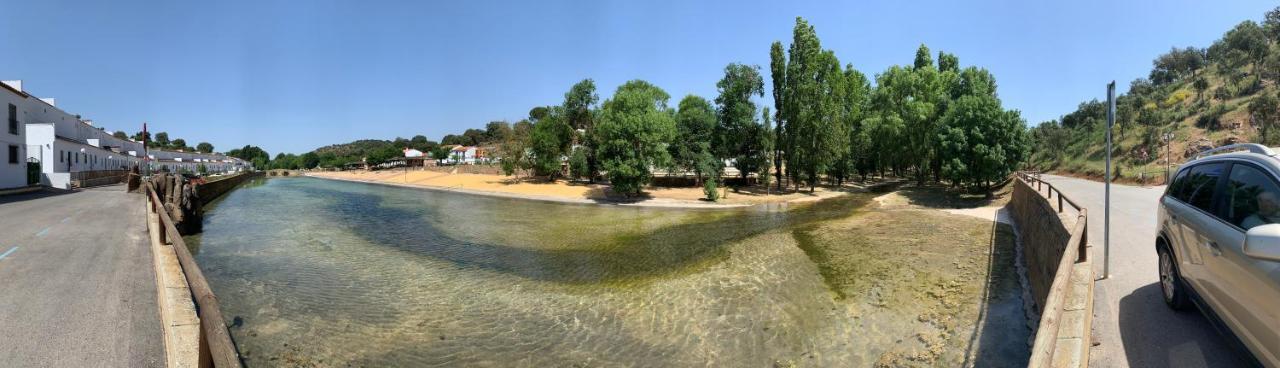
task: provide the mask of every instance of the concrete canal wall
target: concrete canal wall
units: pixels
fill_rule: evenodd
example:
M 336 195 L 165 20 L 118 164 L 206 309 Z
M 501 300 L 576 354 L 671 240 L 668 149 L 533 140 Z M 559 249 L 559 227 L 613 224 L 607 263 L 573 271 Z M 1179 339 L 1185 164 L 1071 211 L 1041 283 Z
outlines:
M 1009 205 L 1022 243 L 1022 256 L 1038 319 L 1036 334 L 1032 342 L 1032 355 L 1028 367 L 1087 367 L 1093 310 L 1093 296 L 1094 276 L 1087 239 L 1087 211 L 1035 176 L 1021 174 L 1015 181 L 1012 199 Z
M 221 178 L 196 186 L 198 197 L 202 206 L 221 196 L 240 184 L 249 179 L 264 176 L 263 172 L 244 172 Z

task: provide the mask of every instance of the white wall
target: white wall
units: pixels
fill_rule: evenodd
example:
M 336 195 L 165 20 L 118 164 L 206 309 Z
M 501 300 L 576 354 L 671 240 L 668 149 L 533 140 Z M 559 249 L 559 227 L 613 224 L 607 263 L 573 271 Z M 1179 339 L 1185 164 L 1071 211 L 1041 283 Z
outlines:
M 26 185 L 26 148 L 24 107 L 28 97 L 15 93 L 8 88 L 0 87 L 0 189 L 19 187 Z M 9 129 L 9 104 L 14 105 L 17 109 L 17 134 L 12 134 Z M 10 157 L 10 146 L 17 148 L 16 157 Z M 17 163 L 11 163 L 14 159 Z

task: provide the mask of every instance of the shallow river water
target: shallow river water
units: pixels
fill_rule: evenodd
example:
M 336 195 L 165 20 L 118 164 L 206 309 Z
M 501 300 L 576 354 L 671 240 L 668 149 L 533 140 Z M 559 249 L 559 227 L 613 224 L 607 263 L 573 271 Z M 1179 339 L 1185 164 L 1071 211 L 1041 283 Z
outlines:
M 885 304 L 885 291 L 835 285 L 831 269 L 820 269 L 812 246 L 832 243 L 832 230 L 797 240 L 796 231 L 851 217 L 870 195 L 853 195 L 789 209 L 687 210 L 547 203 L 308 178 L 259 179 L 231 192 L 206 209 L 204 232 L 187 239 L 220 301 L 234 338 L 249 366 L 736 366 L 872 366 L 892 353 L 896 357 L 935 348 L 955 351 L 915 362 L 928 365 L 974 364 L 973 355 L 997 356 L 1001 365 L 1025 358 L 1020 351 L 975 354 L 972 331 L 979 299 L 941 314 L 963 320 L 959 331 L 944 330 L 936 311 Z M 1001 343 L 1025 346 L 1026 332 L 1006 327 L 1011 332 L 992 335 L 1013 340 Z M 957 266 L 957 274 L 981 275 L 986 263 L 975 270 Z M 987 296 L 1006 309 L 1021 303 Z M 936 335 L 945 337 L 941 344 L 929 340 Z

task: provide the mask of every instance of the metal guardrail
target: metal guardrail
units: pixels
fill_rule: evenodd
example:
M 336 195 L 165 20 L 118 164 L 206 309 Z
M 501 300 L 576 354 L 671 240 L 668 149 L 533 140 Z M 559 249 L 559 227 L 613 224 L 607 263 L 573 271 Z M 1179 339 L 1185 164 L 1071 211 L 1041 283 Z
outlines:
M 203 274 L 192 256 L 169 214 L 168 214 L 150 182 L 145 182 L 145 186 L 151 210 L 158 214 L 161 224 L 158 228 L 159 238 L 173 248 L 184 273 L 195 303 L 202 330 L 199 340 L 200 367 L 225 367 L 238 368 L 242 366 L 237 349 L 227 329 L 216 298 Z
M 1039 172 L 1017 172 L 1017 178 L 1030 186 L 1034 183 L 1038 192 L 1046 186 L 1048 195 L 1051 201 L 1055 192 L 1057 192 L 1058 204 L 1057 208 L 1059 213 L 1063 212 L 1065 202 L 1078 212 L 1076 223 L 1070 233 L 1071 235 L 1060 259 L 1043 308 L 1032 349 L 1032 354 L 1029 360 L 1029 367 L 1048 367 L 1052 365 L 1060 328 L 1060 323 L 1074 263 L 1088 261 L 1087 242 L 1087 210 L 1065 196 L 1051 184 L 1040 179 Z M 1086 346 L 1082 349 L 1090 349 Z

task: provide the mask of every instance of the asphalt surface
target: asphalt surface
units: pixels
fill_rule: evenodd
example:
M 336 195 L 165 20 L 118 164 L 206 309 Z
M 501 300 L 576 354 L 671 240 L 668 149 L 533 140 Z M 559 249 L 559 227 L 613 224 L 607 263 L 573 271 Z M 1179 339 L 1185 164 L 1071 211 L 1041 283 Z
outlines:
M 1090 352 L 1090 367 L 1241 367 L 1248 363 L 1236 357 L 1240 352 L 1230 345 L 1208 320 L 1195 310 L 1177 312 L 1165 307 L 1158 283 L 1157 256 L 1154 246 L 1158 200 L 1165 187 L 1139 187 L 1113 184 L 1111 190 L 1111 226 L 1110 277 L 1095 283 L 1095 316 L 1093 327 L 1094 346 Z M 1104 268 L 1104 184 L 1093 181 L 1045 174 L 1043 178 L 1089 211 L 1088 235 L 1096 274 L 1101 278 Z
M 122 185 L 71 192 L 50 190 L 0 198 L 0 291 L 0 367 L 157 367 L 165 365 L 152 258 L 148 242 L 142 195 L 126 193 Z

